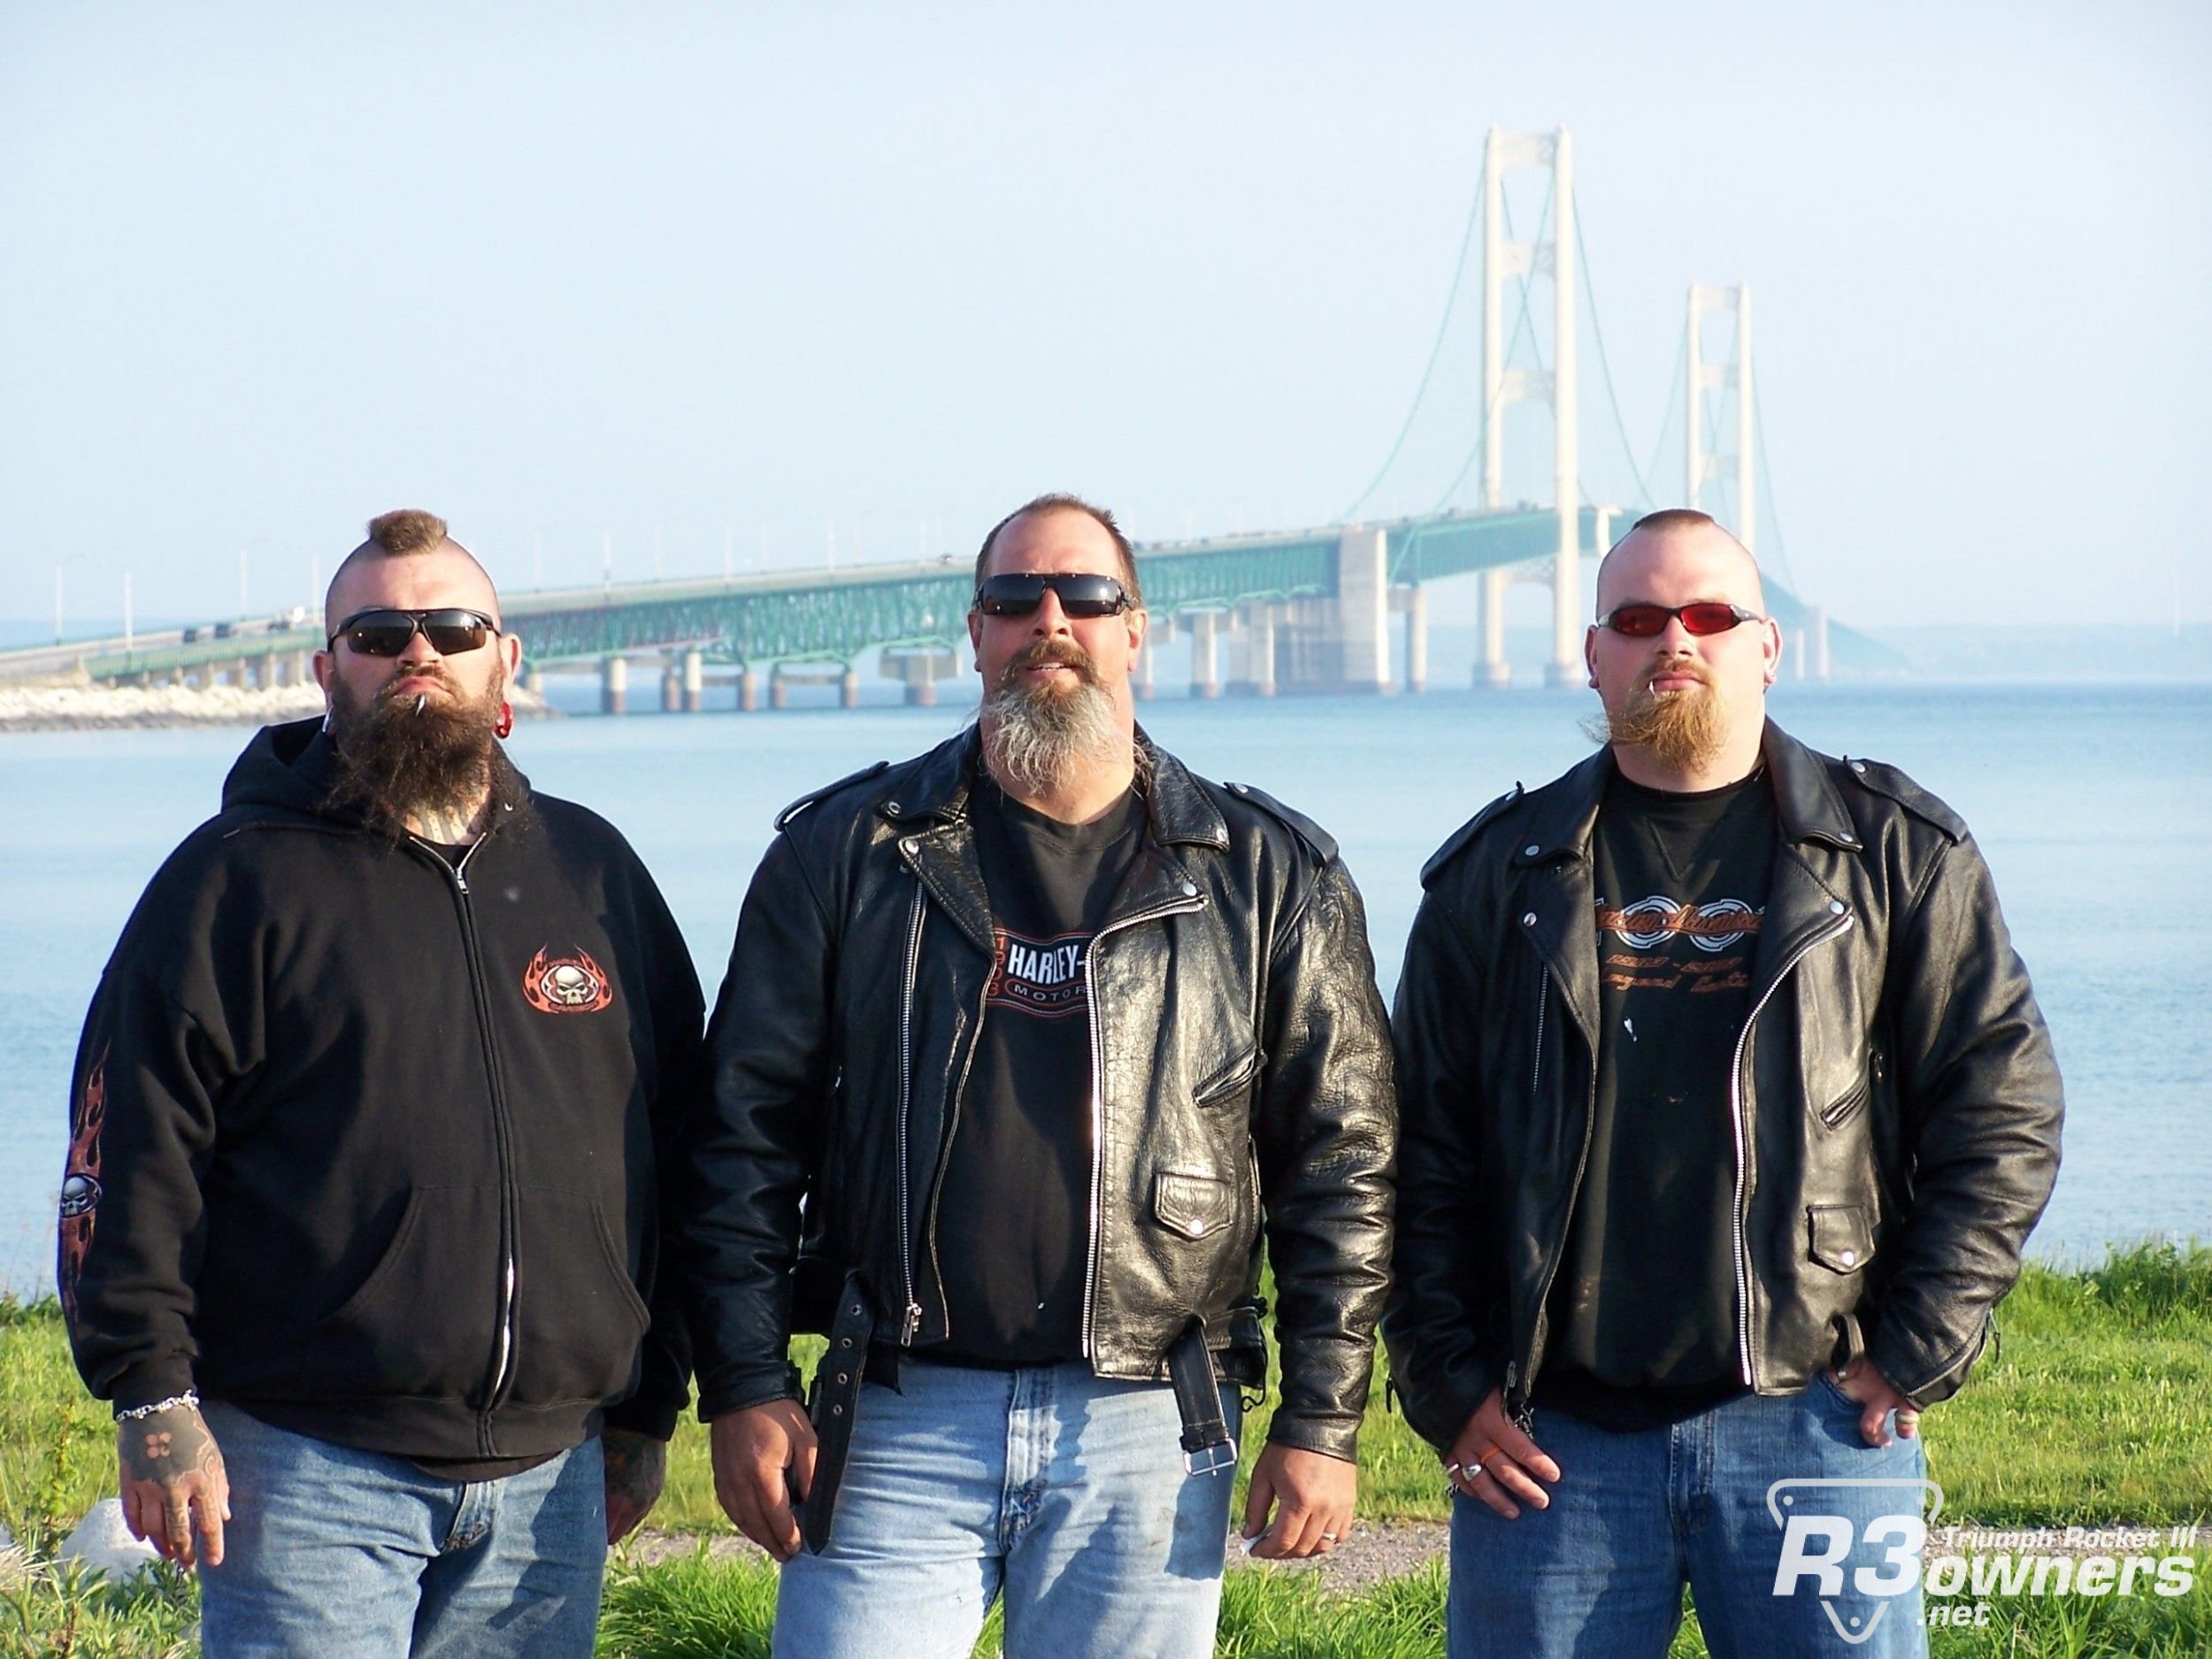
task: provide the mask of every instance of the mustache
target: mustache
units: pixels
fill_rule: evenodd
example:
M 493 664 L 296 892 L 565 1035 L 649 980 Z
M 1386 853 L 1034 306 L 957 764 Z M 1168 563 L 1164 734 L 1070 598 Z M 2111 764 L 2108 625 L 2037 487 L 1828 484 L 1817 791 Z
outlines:
M 1640 683 L 1645 695 L 1678 695 L 1670 693 L 1655 694 L 1650 691 L 1651 681 L 1663 675 L 1693 678 L 1705 691 L 1713 689 L 1715 682 L 1710 671 L 1694 658 L 1685 656 L 1661 655 L 1655 657 L 1641 677 Z
M 1033 642 L 1011 657 L 1001 672 L 1001 687 L 1013 688 L 1019 675 L 1033 668 L 1048 664 L 1063 665 L 1074 670 L 1084 684 L 1098 687 L 1102 683 L 1092 656 L 1073 641 L 1044 638 Z

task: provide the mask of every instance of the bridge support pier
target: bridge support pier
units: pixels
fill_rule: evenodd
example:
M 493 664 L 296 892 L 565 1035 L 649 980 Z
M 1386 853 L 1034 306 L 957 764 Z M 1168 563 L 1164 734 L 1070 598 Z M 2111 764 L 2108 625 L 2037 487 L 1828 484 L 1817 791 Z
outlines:
M 1192 631 L 1193 649 L 1192 666 L 1192 695 L 1196 698 L 1213 699 L 1221 695 L 1216 653 L 1216 634 L 1219 614 L 1210 611 L 1187 613 Z
M 849 664 L 844 669 L 840 680 L 840 701 L 841 708 L 853 709 L 859 706 L 859 677 L 856 668 Z
M 1148 627 L 1138 656 L 1133 685 L 1133 695 L 1137 701 L 1149 702 L 1155 694 L 1153 663 L 1156 648 L 1169 634 L 1168 625 L 1164 621 L 1160 626 Z
M 741 665 L 737 675 L 737 705 L 740 712 L 757 712 L 759 707 L 758 673 L 749 665 Z
M 534 695 L 542 696 L 544 690 L 544 672 L 541 666 L 534 662 L 526 664 L 523 677 L 524 689 Z
M 958 672 L 954 651 L 938 647 L 904 648 L 886 647 L 879 655 L 879 672 L 883 677 L 902 682 L 904 687 L 904 701 L 908 706 L 935 707 L 937 701 L 935 687 L 938 680 L 953 679 Z
M 1406 690 L 1416 695 L 1425 692 L 1428 673 L 1428 608 L 1425 587 L 1417 582 L 1398 586 L 1390 590 L 1390 609 L 1394 612 L 1402 612 L 1405 618 L 1406 655 Z
M 1810 667 L 1813 679 L 1824 681 L 1831 678 L 1830 632 L 1828 614 L 1824 607 L 1810 608 L 1809 626 L 1810 635 Z
M 1580 649 L 1586 612 L 1581 595 L 1578 538 L 1573 529 L 1563 518 L 1561 549 L 1555 557 L 1553 580 L 1553 654 L 1547 670 L 1547 684 L 1555 688 L 1571 688 L 1583 684 L 1587 673 Z M 1595 510 L 1594 532 L 1595 547 L 1601 552 L 1609 546 L 1611 510 L 1601 506 Z
M 683 686 L 676 658 L 672 656 L 664 659 L 661 679 L 661 704 L 663 712 L 672 713 L 680 711 L 683 704 Z
M 1229 692 L 1233 695 L 1272 697 L 1277 694 L 1275 608 L 1271 602 L 1251 602 L 1243 607 L 1240 625 L 1231 639 Z
M 1481 627 L 1480 648 L 1473 671 L 1473 688 L 1501 690 L 1509 687 L 1512 674 L 1505 652 L 1505 606 L 1510 575 L 1504 570 L 1492 569 L 1482 573 Z
M 704 682 L 703 660 L 701 651 L 693 649 L 684 652 L 682 658 L 682 710 L 687 713 L 697 713 L 703 711 Z
M 1336 625 L 1341 690 L 1381 693 L 1394 689 L 1391 657 L 1386 531 L 1355 526 L 1342 533 L 1339 541 Z
M 770 702 L 772 709 L 780 710 L 788 707 L 788 684 L 781 664 L 777 664 L 771 669 Z
M 603 714 L 621 715 L 626 712 L 628 667 L 626 659 L 618 654 L 602 658 L 601 672 L 601 705 Z

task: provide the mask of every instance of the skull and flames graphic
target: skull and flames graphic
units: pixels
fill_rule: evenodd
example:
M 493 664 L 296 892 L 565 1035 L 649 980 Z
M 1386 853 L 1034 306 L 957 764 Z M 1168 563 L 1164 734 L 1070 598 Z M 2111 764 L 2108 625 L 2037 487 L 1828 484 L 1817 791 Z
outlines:
M 58 1283 L 65 1313 L 73 1320 L 76 1310 L 76 1292 L 93 1236 L 102 1192 L 100 1138 L 104 1121 L 105 1097 L 104 1071 L 107 1049 L 104 1045 L 85 1076 L 60 1194 L 58 1230 L 59 1260 Z
M 588 952 L 579 949 L 571 956 L 549 956 L 548 948 L 539 949 L 523 975 L 523 989 L 531 1007 L 548 1014 L 587 1014 L 607 1009 L 614 1000 L 611 979 Z

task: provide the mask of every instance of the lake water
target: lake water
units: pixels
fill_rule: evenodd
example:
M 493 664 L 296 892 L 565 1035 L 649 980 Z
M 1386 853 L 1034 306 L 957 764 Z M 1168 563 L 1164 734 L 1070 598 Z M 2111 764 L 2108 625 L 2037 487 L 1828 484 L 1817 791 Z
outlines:
M 2070 1094 L 2065 1163 L 2054 1203 L 2031 1248 L 2043 1256 L 2093 1254 L 2106 1241 L 2158 1233 L 2212 1237 L 2212 975 L 2192 964 L 2212 942 L 2189 896 L 2212 864 L 2212 688 L 2200 685 L 1785 686 L 1773 697 L 1776 718 L 1815 747 L 1896 762 L 1951 803 L 1976 829 L 2055 1035 Z M 112 941 L 144 883 L 176 841 L 215 809 L 220 781 L 248 733 L 219 730 L 0 736 L 0 956 L 8 983 L 0 999 L 0 1286 L 34 1292 L 50 1282 L 54 1195 L 64 1160 L 69 1071 L 83 1010 Z M 1386 995 L 1393 987 L 1425 858 L 1456 823 L 1517 780 L 1534 786 L 1589 751 L 1577 725 L 1594 698 L 1533 692 L 1479 696 L 1463 689 L 1415 698 L 1198 702 L 1166 697 L 1142 710 L 1152 734 L 1204 773 L 1255 783 L 1306 810 L 1336 834 L 1369 902 L 1371 935 Z M 538 787 L 584 802 L 618 823 L 645 856 L 681 922 L 711 997 L 741 896 L 782 803 L 872 760 L 914 754 L 956 727 L 962 710 L 873 708 L 529 722 L 516 731 L 511 750 Z

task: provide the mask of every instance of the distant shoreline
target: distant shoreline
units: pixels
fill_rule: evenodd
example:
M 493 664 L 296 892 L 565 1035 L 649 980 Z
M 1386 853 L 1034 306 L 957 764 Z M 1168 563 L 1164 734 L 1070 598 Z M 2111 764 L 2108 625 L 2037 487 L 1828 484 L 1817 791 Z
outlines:
M 205 687 L 9 687 L 0 684 L 0 732 L 76 732 L 268 725 L 320 715 L 326 706 L 321 688 L 307 684 L 253 688 L 223 686 Z M 518 687 L 511 694 L 517 714 L 532 717 L 557 715 L 542 697 Z

